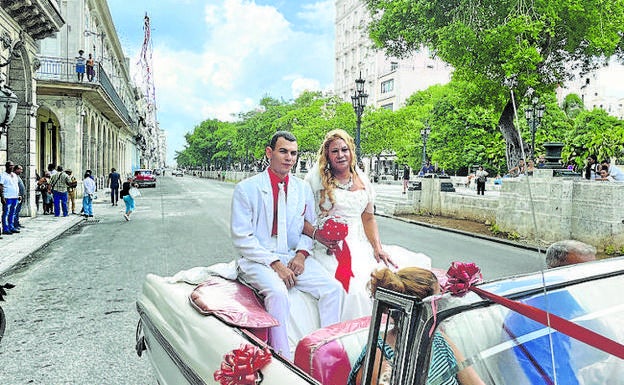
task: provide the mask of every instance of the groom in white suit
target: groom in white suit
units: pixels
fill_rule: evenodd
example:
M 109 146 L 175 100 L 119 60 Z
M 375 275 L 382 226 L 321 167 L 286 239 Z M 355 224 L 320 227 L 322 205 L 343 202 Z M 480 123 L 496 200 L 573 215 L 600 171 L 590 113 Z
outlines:
M 237 184 L 233 196 L 231 222 L 231 234 L 234 245 L 240 255 L 238 262 L 239 274 L 242 279 L 256 288 L 263 297 L 266 310 L 279 321 L 279 325 L 270 329 L 269 342 L 274 349 L 291 359 L 287 333 L 287 322 L 290 308 L 288 291 L 296 289 L 310 294 L 318 300 L 321 327 L 338 322 L 341 310 L 343 291 L 338 281 L 329 276 L 323 268 L 312 258 L 307 258 L 313 249 L 313 241 L 309 236 L 302 234 L 305 222 L 315 223 L 314 199 L 309 184 L 289 173 L 298 157 L 296 138 L 288 131 L 279 131 L 274 134 L 265 152 L 270 164 L 266 170 Z M 284 183 L 286 194 L 285 240 L 278 242 L 285 234 L 278 236 L 277 228 L 285 226 L 278 224 L 279 183 Z M 300 317 L 309 317 L 306 313 Z

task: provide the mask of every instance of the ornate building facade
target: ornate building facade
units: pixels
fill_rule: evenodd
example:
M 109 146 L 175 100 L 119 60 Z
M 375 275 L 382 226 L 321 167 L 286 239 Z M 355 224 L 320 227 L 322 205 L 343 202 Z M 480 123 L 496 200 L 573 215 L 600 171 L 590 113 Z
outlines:
M 146 127 L 146 113 L 143 92 L 134 85 L 130 76 L 129 59 L 124 55 L 106 0 L 0 0 L 0 35 L 1 39 L 0 63 L 11 62 L 1 67 L 2 75 L 18 99 L 17 112 L 6 133 L 0 136 L 0 161 L 9 160 L 26 166 L 23 176 L 29 191 L 29 202 L 22 211 L 22 215 L 35 215 L 34 200 L 35 175 L 42 175 L 48 164 L 61 165 L 66 169 L 72 169 L 76 178 L 81 179 L 86 170 L 91 170 L 101 188 L 111 168 L 115 168 L 123 175 L 129 175 L 136 169 L 143 167 L 157 167 L 162 164 L 160 147 L 162 131 L 156 127 Z M 91 72 L 87 63 L 93 63 Z
M 23 205 L 22 215 L 31 215 L 34 211 L 34 192 L 37 158 L 38 127 L 37 122 L 38 105 L 37 84 L 35 74 L 39 67 L 38 48 L 40 41 L 59 32 L 65 22 L 62 16 L 58 1 L 42 0 L 19 1 L 15 0 L 0 0 L 0 89 L 4 98 L 0 104 L 0 163 L 2 167 L 7 160 L 24 166 L 23 178 L 28 192 L 26 201 Z M 13 101 L 8 101 L 13 97 Z

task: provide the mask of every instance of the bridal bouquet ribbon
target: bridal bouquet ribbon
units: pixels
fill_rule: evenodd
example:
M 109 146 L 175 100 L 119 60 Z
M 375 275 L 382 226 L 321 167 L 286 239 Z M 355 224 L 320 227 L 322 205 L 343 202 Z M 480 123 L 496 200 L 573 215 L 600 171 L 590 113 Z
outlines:
M 219 370 L 215 371 L 214 376 L 215 381 L 222 385 L 255 385 L 259 383 L 262 378 L 260 370 L 271 361 L 271 354 L 268 348 L 261 349 L 253 345 L 247 344 L 242 344 L 240 348 L 232 351 L 226 354 Z
M 337 216 L 326 216 L 320 220 L 317 229 L 317 233 L 322 237 L 328 240 L 335 241 L 339 241 L 337 247 L 333 252 L 337 260 L 338 264 L 335 274 L 335 278 L 341 283 L 345 291 L 348 292 L 350 280 L 354 275 L 352 271 L 352 263 L 350 250 L 345 240 L 348 234 L 348 226 L 346 220 Z
M 447 273 L 448 278 L 448 282 L 445 286 L 443 291 L 452 293 L 454 295 L 464 295 L 466 292 L 471 291 L 482 297 L 490 300 L 522 315 L 547 327 L 552 328 L 564 334 L 617 357 L 624 359 L 624 345 L 586 328 L 567 320 L 553 314 L 548 313 L 538 308 L 502 297 L 474 286 L 477 283 L 481 281 L 481 273 L 479 268 L 473 263 L 469 263 L 453 262 Z

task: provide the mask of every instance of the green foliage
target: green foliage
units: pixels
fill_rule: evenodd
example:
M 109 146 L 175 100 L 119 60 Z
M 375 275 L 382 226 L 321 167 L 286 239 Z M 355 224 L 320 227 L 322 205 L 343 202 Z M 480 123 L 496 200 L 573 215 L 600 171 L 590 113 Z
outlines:
M 624 3 L 620 1 L 611 2 L 588 0 L 573 1 L 563 0 L 539 0 L 528 2 L 485 0 L 478 2 L 470 0 L 441 0 L 423 1 L 401 0 L 365 0 L 373 19 L 369 26 L 369 33 L 375 44 L 390 56 L 402 57 L 425 47 L 455 68 L 453 79 L 471 83 L 472 87 L 464 89 L 467 102 L 494 112 L 500 117 L 498 124 L 507 146 L 506 150 L 513 161 L 517 160 L 523 151 L 513 118 L 512 90 L 516 107 L 531 96 L 528 90 L 535 90 L 540 97 L 550 94 L 563 82 L 572 78 L 574 68 L 586 72 L 604 64 L 605 58 L 621 52 L 623 45 L 621 27 L 624 23 Z

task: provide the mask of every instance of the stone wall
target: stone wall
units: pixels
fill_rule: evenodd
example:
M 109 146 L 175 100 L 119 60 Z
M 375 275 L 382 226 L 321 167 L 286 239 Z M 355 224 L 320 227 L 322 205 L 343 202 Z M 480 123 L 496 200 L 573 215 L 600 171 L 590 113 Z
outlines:
M 570 238 L 584 241 L 602 249 L 608 246 L 618 249 L 624 247 L 624 184 L 619 183 L 588 181 L 577 178 L 552 177 L 552 170 L 537 170 L 534 176 L 526 178 L 505 179 L 498 197 L 494 195 L 481 196 L 460 194 L 449 192 L 440 192 L 440 179 L 422 179 L 422 192 L 415 192 L 412 212 L 425 212 L 437 215 L 495 223 L 501 231 L 518 234 L 522 238 L 540 240 L 547 243 Z M 409 213 L 409 208 L 397 207 L 395 214 Z

